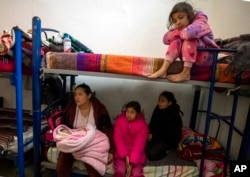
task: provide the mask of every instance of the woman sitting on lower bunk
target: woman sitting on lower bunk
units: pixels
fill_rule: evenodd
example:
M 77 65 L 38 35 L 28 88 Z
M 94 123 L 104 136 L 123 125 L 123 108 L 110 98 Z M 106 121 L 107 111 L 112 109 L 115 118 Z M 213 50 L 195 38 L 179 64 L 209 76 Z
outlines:
M 109 141 L 104 144 L 110 147 L 109 151 L 103 153 L 101 157 L 105 158 L 104 164 L 111 163 L 113 160 L 114 145 L 113 142 L 113 127 L 111 122 L 110 117 L 106 108 L 92 93 L 91 89 L 88 85 L 84 84 L 80 84 L 75 88 L 74 93 L 74 99 L 67 106 L 65 110 L 67 115 L 65 119 L 62 123 L 68 127 L 76 129 L 81 129 L 86 132 L 95 132 L 95 136 L 84 138 L 84 136 L 77 136 L 80 134 L 64 127 L 59 131 L 54 132 L 58 132 L 57 141 L 62 140 L 62 139 L 68 142 L 73 140 L 76 138 L 83 140 L 82 147 L 84 143 L 88 144 L 84 141 L 92 141 L 88 145 L 95 142 L 96 143 L 96 136 L 98 131 L 102 138 L 104 134 L 107 138 L 102 141 Z M 74 156 L 80 159 L 86 158 L 84 160 L 87 173 L 89 177 L 100 177 L 104 175 L 105 171 L 100 171 L 96 165 L 89 158 L 84 156 L 84 152 L 76 154 L 74 153 L 66 153 L 71 151 L 71 147 L 67 150 L 61 151 L 59 153 L 57 164 L 57 177 L 69 177 L 71 174 L 73 163 L 75 160 Z M 90 148 L 93 146 L 87 146 L 85 150 L 86 151 L 93 154 L 93 149 Z M 100 159 L 100 153 L 95 153 L 94 155 L 98 155 Z M 59 141 L 56 146 L 60 147 Z M 63 150 L 63 142 L 61 142 L 62 148 Z M 94 130 L 90 128 L 94 126 Z M 68 137 L 66 140 L 64 136 Z M 100 141 L 98 143 L 102 143 L 104 142 Z M 73 145 L 69 143 L 68 145 Z M 88 136 L 88 134 L 85 135 Z

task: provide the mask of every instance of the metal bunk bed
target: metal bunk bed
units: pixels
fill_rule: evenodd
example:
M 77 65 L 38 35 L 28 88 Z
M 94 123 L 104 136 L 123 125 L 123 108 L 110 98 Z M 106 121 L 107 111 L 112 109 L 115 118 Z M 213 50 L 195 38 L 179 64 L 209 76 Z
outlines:
M 23 118 L 24 120 L 23 103 L 23 72 L 22 49 L 22 38 L 23 32 L 18 28 L 13 28 L 14 35 L 15 41 L 15 50 L 14 54 L 15 62 L 15 72 L 12 73 L 0 72 L 0 77 L 3 78 L 10 78 L 14 86 L 15 84 L 16 100 L 16 107 L 15 112 L 16 120 L 17 126 L 16 124 L 17 130 L 16 134 L 17 136 L 17 152 L 15 153 L 10 152 L 5 154 L 6 153 L 1 154 L 0 158 L 12 160 L 17 167 L 18 167 L 18 171 L 19 177 L 25 177 L 25 161 L 24 163 L 25 157 L 25 146 L 28 143 L 23 141 L 25 140 L 23 129 L 24 125 Z M 40 117 L 40 110 L 37 111 L 36 107 L 36 103 L 35 106 L 33 104 L 33 119 L 33 123 L 38 126 L 40 127 L 33 127 L 33 131 L 36 134 L 34 139 L 28 141 L 33 141 L 36 149 L 34 155 L 34 162 L 37 162 L 40 166 L 40 155 L 38 154 L 37 153 L 40 148 L 40 138 L 38 138 L 41 130 L 41 118 L 37 119 L 36 118 L 37 116 Z M 39 96 L 35 95 L 34 94 L 32 98 L 33 98 L 37 96 L 39 98 L 34 100 L 37 101 L 40 97 L 40 93 L 39 88 L 37 93 Z M 40 68 L 40 63 L 36 66 Z M 40 104 L 37 104 L 38 108 L 40 108 Z M 34 45 L 37 42 L 33 41 L 32 41 Z M 37 47 L 38 48 L 40 47 L 40 43 Z M 31 68 L 33 69 L 36 67 L 34 66 Z M 33 78 L 35 78 L 35 75 L 33 75 Z M 36 163 L 34 166 L 37 167 Z M 36 64 L 35 62 L 32 64 Z M 36 73 L 35 71 L 32 72 Z M 39 85 L 39 82 L 38 84 L 35 85 Z
M 200 81 L 188 81 L 184 84 L 190 84 L 196 86 L 195 95 L 193 103 L 193 110 L 190 125 L 191 128 L 195 128 L 197 113 L 199 110 L 199 104 L 200 94 L 201 88 L 209 88 L 209 95 L 206 112 L 206 117 L 204 135 L 203 146 L 201 163 L 200 170 L 200 176 L 202 176 L 202 170 L 204 163 L 205 150 L 206 140 L 208 133 L 211 119 L 215 119 L 229 120 L 229 128 L 228 139 L 226 148 L 225 153 L 226 155 L 225 162 L 228 162 L 229 158 L 229 153 L 231 144 L 232 134 L 234 130 L 234 124 L 239 94 L 237 89 L 233 91 L 234 99 L 232 108 L 232 112 L 230 116 L 221 116 L 213 114 L 211 109 L 213 100 L 214 87 L 222 87 L 229 88 L 233 89 L 241 85 L 238 77 L 236 84 L 218 83 L 215 82 L 215 74 L 217 58 L 219 52 L 236 52 L 235 50 L 213 49 L 197 49 L 213 52 L 214 57 L 213 76 L 210 82 Z M 34 135 L 37 139 L 34 143 L 34 151 L 35 169 L 34 174 L 38 177 L 40 176 L 40 111 L 40 84 L 40 63 L 41 59 L 40 54 L 40 47 L 41 41 L 40 37 L 41 31 L 41 21 L 38 17 L 34 17 L 32 22 L 33 26 L 33 32 L 32 36 L 33 42 L 33 80 L 33 105 L 34 127 Z M 45 73 L 55 73 L 69 75 L 84 75 L 88 76 L 109 77 L 126 79 L 147 80 L 146 78 L 134 76 L 123 76 L 118 74 L 85 72 L 83 71 L 71 71 L 56 69 L 43 69 L 42 72 Z M 250 132 L 250 128 L 246 127 L 244 132 L 243 137 L 241 148 L 241 158 L 246 157 L 247 152 L 250 150 L 250 145 L 247 143 L 246 138 L 249 137 Z M 242 85 L 241 88 L 249 89 L 249 85 Z M 155 81 L 163 82 L 167 82 L 159 79 Z M 247 123 L 249 125 L 249 113 Z M 227 163 L 225 163 L 225 170 L 227 167 Z
M 229 52 L 233 53 L 237 52 L 236 50 L 220 49 L 199 49 L 197 50 L 209 51 L 213 53 L 213 72 L 209 88 L 209 94 L 208 99 L 207 108 L 204 112 L 206 113 L 205 127 L 204 132 L 203 146 L 202 151 L 202 155 L 200 167 L 200 176 L 202 176 L 202 170 L 204 165 L 204 161 L 206 150 L 206 144 L 211 120 L 216 119 L 220 122 L 220 120 L 227 121 L 229 125 L 229 129 L 227 142 L 225 152 L 225 161 L 224 172 L 224 176 L 226 176 L 228 164 L 227 163 L 229 160 L 229 156 L 231 144 L 232 137 L 234 129 L 234 125 L 238 100 L 239 94 L 239 89 L 233 89 L 233 97 L 234 95 L 231 115 L 227 116 L 222 116 L 212 113 L 212 107 L 214 91 L 215 83 L 215 76 L 217 60 L 219 52 Z M 194 98 L 192 114 L 190 124 L 190 128 L 195 129 L 196 122 L 197 118 L 197 113 L 203 111 L 198 109 L 200 97 L 201 88 L 200 86 L 196 88 L 195 94 Z M 240 85 L 240 77 L 237 77 L 236 82 L 234 88 L 238 88 Z
M 14 155 L 8 153 L 4 158 L 13 160 L 17 163 L 18 169 L 18 173 L 19 177 L 25 177 L 25 170 L 24 153 L 23 130 L 23 96 L 22 89 L 23 91 L 22 66 L 22 31 L 17 28 L 14 29 L 15 39 L 15 56 L 14 54 L 15 60 L 15 73 L 13 73 L 13 82 L 15 83 L 16 97 L 16 109 L 17 131 L 18 153 Z M 33 105 L 32 109 L 33 121 L 33 132 L 34 140 L 33 138 L 34 158 L 34 176 L 39 177 L 40 175 L 41 147 L 41 120 L 40 89 L 41 88 L 40 83 L 40 77 L 39 73 L 40 65 L 40 51 L 39 51 L 41 43 L 39 37 L 32 39 L 33 48 L 32 53 L 33 53 L 32 58 L 34 62 L 32 62 L 32 81 L 33 85 L 32 98 Z M 33 28 L 35 34 L 38 30 L 38 34 L 41 34 L 40 29 L 39 23 Z M 0 73 L 0 77 L 4 76 L 5 77 L 11 77 L 11 73 Z M 32 34 L 35 36 L 39 36 L 40 35 Z
M 16 63 L 15 66 L 16 70 L 13 74 L 13 80 L 15 84 L 16 96 L 16 115 L 17 125 L 18 149 L 18 153 L 14 155 L 9 154 L 11 155 L 2 156 L 5 158 L 13 160 L 18 163 L 19 177 L 24 177 L 25 175 L 24 161 L 24 157 L 23 128 L 23 107 L 22 82 L 22 52 L 21 50 L 22 38 L 21 36 L 22 34 L 20 30 L 15 30 L 15 45 L 16 49 L 15 54 Z M 7 77 L 11 77 L 9 73 Z M 6 73 L 3 73 L 3 75 L 6 75 Z

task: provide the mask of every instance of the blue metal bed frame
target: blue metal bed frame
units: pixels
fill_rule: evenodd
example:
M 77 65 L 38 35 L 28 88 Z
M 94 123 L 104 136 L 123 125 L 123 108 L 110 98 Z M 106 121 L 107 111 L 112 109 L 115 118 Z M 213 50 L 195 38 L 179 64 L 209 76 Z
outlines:
M 202 176 L 202 172 L 204 164 L 204 160 L 206 151 L 206 145 L 208 133 L 209 133 L 210 121 L 214 119 L 229 119 L 230 121 L 227 143 L 225 153 L 225 161 L 224 172 L 224 176 L 226 176 L 228 164 L 227 163 L 229 160 L 229 156 L 231 144 L 232 136 L 234 128 L 234 125 L 236 112 L 238 100 L 239 91 L 238 89 L 234 91 L 234 97 L 233 101 L 232 112 L 230 116 L 223 116 L 212 114 L 212 109 L 211 111 L 213 100 L 214 89 L 215 83 L 215 79 L 216 69 L 218 54 L 221 52 L 226 52 L 235 53 L 236 51 L 237 50 L 219 49 L 211 49 L 208 48 L 204 49 L 199 49 L 197 50 L 204 51 L 208 51 L 213 53 L 213 60 L 212 77 L 210 83 L 208 101 L 207 105 L 206 114 L 205 126 L 203 143 L 202 154 L 201 162 L 200 167 L 200 176 Z M 195 100 L 192 114 L 190 126 L 194 131 L 197 118 L 197 113 L 199 112 L 198 108 L 200 95 L 201 87 L 198 87 L 196 91 L 194 100 Z M 241 78 L 237 77 L 235 87 L 241 86 L 240 85 L 240 79 Z

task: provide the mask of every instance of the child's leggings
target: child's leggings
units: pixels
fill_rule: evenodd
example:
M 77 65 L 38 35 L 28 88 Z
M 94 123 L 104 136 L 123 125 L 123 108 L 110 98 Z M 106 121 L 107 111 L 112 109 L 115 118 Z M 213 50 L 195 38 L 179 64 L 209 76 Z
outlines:
M 183 60 L 184 62 L 184 67 L 192 67 L 192 66 L 194 63 L 199 66 L 211 66 L 213 61 L 212 54 L 213 53 L 201 51 L 197 51 L 197 47 L 203 47 L 203 48 L 207 47 L 205 43 L 198 39 L 188 40 L 181 40 L 180 38 L 176 38 L 178 39 L 173 40 L 168 47 L 166 54 L 166 60 L 170 61 L 172 63 L 175 59 L 179 58 Z
M 126 172 L 126 164 L 125 159 L 116 158 L 114 161 L 114 173 L 113 177 L 124 177 Z M 132 169 L 131 176 L 129 177 L 144 177 L 143 172 L 143 164 L 136 164 L 135 166 L 134 164 Z

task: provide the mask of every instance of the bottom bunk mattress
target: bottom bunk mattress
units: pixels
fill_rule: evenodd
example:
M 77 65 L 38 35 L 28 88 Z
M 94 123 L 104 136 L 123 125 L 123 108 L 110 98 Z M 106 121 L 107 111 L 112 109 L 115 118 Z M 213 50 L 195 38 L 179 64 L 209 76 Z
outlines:
M 199 172 L 199 170 L 197 166 L 193 161 L 189 161 L 183 160 L 177 157 L 177 152 L 175 151 L 170 151 L 167 156 L 167 157 L 161 160 L 157 161 L 150 161 L 148 160 L 143 170 L 144 170 L 144 176 L 147 177 L 158 177 L 162 176 L 175 177 L 194 177 L 198 176 Z M 42 162 L 42 166 L 46 169 L 51 169 L 55 170 L 59 151 L 56 147 L 50 147 L 47 153 L 47 161 Z M 73 172 L 82 174 L 86 174 L 85 169 L 84 163 L 80 161 L 75 161 L 74 165 L 73 166 Z M 107 166 L 106 173 L 105 177 L 106 176 L 112 176 L 113 172 L 114 172 L 112 164 Z
M 0 108 L 0 153 L 3 154 L 18 153 L 18 140 L 17 133 L 16 110 L 14 109 L 4 108 Z M 33 129 L 32 116 L 31 111 L 25 110 L 23 112 L 23 140 L 24 152 L 26 152 L 31 149 L 33 148 Z M 42 121 L 41 124 L 41 128 L 42 130 L 46 129 L 47 125 L 46 121 Z
M 156 71 L 160 68 L 163 63 L 164 59 L 162 58 L 145 57 L 120 55 L 106 54 L 79 53 L 67 53 L 47 52 L 45 59 L 45 68 L 50 69 L 72 70 L 77 71 L 100 72 L 130 75 L 141 76 L 146 76 Z M 204 81 L 210 81 L 212 74 L 212 66 L 204 67 L 193 65 L 191 72 L 191 80 Z M 228 74 L 225 71 L 229 64 L 226 63 L 218 63 L 216 71 L 216 81 L 224 83 L 235 83 L 236 81 L 235 77 L 233 73 Z M 175 61 L 168 70 L 168 74 L 175 74 L 181 72 L 184 64 L 180 61 Z M 242 83 L 249 83 L 250 77 L 245 77 L 242 81 Z

